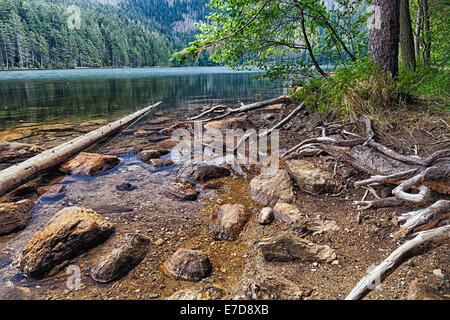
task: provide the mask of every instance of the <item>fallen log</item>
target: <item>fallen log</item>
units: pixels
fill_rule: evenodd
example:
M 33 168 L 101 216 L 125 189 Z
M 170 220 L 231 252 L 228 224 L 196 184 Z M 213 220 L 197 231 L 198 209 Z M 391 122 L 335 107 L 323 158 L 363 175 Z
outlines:
M 415 256 L 422 254 L 449 242 L 450 240 L 450 225 L 449 225 L 418 233 L 415 237 L 402 245 L 397 249 L 379 265 L 370 272 L 364 277 L 360 281 L 345 299 L 348 300 L 357 300 L 361 299 L 380 284 L 384 279 L 399 267 L 402 263 Z
M 0 172 L 0 197 L 13 190 L 34 177 L 41 172 L 55 166 L 108 136 L 116 132 L 122 128 L 140 118 L 159 105 L 162 102 L 158 102 L 123 118 L 77 138 L 56 147 L 43 152 L 19 164 L 10 167 Z

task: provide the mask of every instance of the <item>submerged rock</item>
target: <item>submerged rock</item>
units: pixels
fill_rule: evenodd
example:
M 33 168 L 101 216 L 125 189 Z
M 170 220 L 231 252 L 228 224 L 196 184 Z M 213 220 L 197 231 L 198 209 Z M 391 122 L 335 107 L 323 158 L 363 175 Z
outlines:
M 195 189 L 192 185 L 188 185 L 179 183 L 173 183 L 169 186 L 168 190 L 169 194 L 177 198 L 184 200 L 194 201 L 197 200 L 198 195 L 199 191 Z
M 250 194 L 252 199 L 259 202 L 263 203 L 265 205 L 273 205 L 279 201 L 289 203 L 295 200 L 293 185 L 290 177 L 286 170 L 279 170 L 274 174 L 263 174 L 258 176 L 251 180 L 250 185 Z
M 259 223 L 262 225 L 270 224 L 274 219 L 274 216 L 272 208 L 268 207 L 265 207 L 259 212 L 257 218 Z
M 300 261 L 307 262 L 320 260 L 330 263 L 336 260 L 336 255 L 333 249 L 327 245 L 318 245 L 297 236 L 289 232 L 282 232 L 277 235 L 268 239 L 266 239 L 259 243 L 259 247 L 265 260 L 273 262 L 293 262 Z
M 66 188 L 64 185 L 60 184 L 56 184 L 49 187 L 44 187 L 45 189 L 38 188 L 38 193 L 41 194 L 41 200 L 56 200 L 61 198 L 65 196 L 66 194 Z M 40 193 L 43 192 L 42 194 Z
M 32 144 L 15 143 L 7 142 L 0 142 L 0 169 L 6 168 L 8 166 L 22 162 L 44 151 L 45 149 Z
M 301 190 L 313 194 L 334 193 L 338 192 L 339 186 L 339 182 L 333 178 L 332 174 L 328 172 L 316 167 L 312 162 L 304 160 L 290 160 L 286 162 L 286 166 L 291 177 Z
M 279 202 L 274 206 L 273 211 L 274 219 L 283 222 L 287 224 L 292 224 L 298 221 L 301 217 L 301 213 L 297 207 L 293 205 L 281 202 Z
M 123 183 L 122 183 L 116 186 L 116 190 L 121 191 L 131 191 L 136 189 L 137 187 L 127 182 Z
M 211 215 L 210 219 L 209 228 L 211 237 L 216 240 L 226 240 L 233 241 L 237 239 L 240 233 L 249 219 L 251 214 L 246 208 L 246 207 L 240 204 L 226 204 L 221 206 L 217 206 L 214 211 Z
M 169 154 L 170 152 L 169 150 L 161 149 L 157 149 L 153 150 L 145 150 L 139 153 L 139 156 L 142 161 L 148 161 L 152 159 L 157 159 L 161 157 L 162 156 Z
M 30 200 L 22 200 L 17 202 L 11 203 L 0 203 L 0 236 L 14 232 L 25 228 L 29 222 L 31 220 L 34 206 L 34 201 Z
M 169 166 L 174 164 L 172 160 L 170 158 L 164 159 L 154 159 L 150 161 L 152 166 L 155 168 L 161 168 Z
M 58 212 L 49 222 L 43 230 L 37 232 L 29 242 L 25 246 L 21 254 L 14 263 L 25 275 L 35 278 L 44 277 L 53 269 L 59 265 L 106 240 L 114 230 L 114 225 L 106 220 L 98 214 L 91 210 L 78 207 L 67 207 Z
M 106 155 L 117 156 L 122 156 L 130 154 L 136 154 L 142 151 L 142 148 L 140 147 L 127 147 L 129 148 L 124 148 L 107 152 Z
M 179 249 L 165 262 L 163 266 L 163 270 L 167 275 L 171 275 L 177 278 L 181 278 L 190 281 L 199 281 L 209 276 L 212 271 L 212 266 L 210 261 L 207 255 L 200 251 L 191 250 L 185 249 Z
M 83 175 L 92 176 L 97 175 L 103 173 L 112 169 L 120 163 L 120 159 L 116 157 L 112 156 L 91 153 L 81 152 L 80 154 L 71 160 L 60 166 L 60 170 L 64 173 L 71 174 Z
M 91 270 L 90 275 L 95 281 L 104 283 L 113 281 L 119 279 L 125 275 L 145 258 L 150 240 L 145 236 L 138 234 L 125 234 L 123 237 L 116 241 L 114 248 L 110 253 L 100 259 L 100 260 Z

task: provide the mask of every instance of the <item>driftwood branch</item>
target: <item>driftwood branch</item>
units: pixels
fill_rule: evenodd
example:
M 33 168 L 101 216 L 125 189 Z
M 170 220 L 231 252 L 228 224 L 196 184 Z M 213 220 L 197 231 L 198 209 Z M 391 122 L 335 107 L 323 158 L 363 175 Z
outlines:
M 345 299 L 348 300 L 357 300 L 361 299 L 374 289 L 381 284 L 383 280 L 398 268 L 402 263 L 415 256 L 422 254 L 438 247 L 450 241 L 450 225 L 418 233 L 413 239 L 408 241 L 399 247 L 380 264 L 365 276 L 361 280 Z
M 190 118 L 186 121 L 192 122 L 193 121 L 200 121 L 204 122 L 216 120 L 224 118 L 230 115 L 235 114 L 247 112 L 266 107 L 267 106 L 275 104 L 290 103 L 291 101 L 288 96 L 283 96 L 276 98 L 254 103 L 246 105 L 242 105 L 236 108 L 231 108 L 220 105 L 212 108 L 196 116 Z M 221 114 L 216 117 L 200 120 L 199 119 L 211 114 L 216 114 Z

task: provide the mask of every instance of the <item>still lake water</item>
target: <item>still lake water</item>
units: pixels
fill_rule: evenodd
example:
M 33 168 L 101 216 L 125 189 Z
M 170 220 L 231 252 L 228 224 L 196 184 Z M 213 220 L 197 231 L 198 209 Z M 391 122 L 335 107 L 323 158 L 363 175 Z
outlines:
M 109 69 L 53 70 L 29 71 L 10 71 L 0 72 L 0 131 L 22 129 L 24 124 L 74 123 L 98 119 L 115 119 L 158 101 L 164 101 L 158 111 L 168 114 L 182 107 L 187 113 L 193 106 L 223 103 L 237 104 L 239 100 L 246 103 L 278 96 L 283 93 L 280 84 L 272 84 L 260 80 L 254 81 L 255 72 L 234 72 L 224 67 L 188 67 L 184 68 Z

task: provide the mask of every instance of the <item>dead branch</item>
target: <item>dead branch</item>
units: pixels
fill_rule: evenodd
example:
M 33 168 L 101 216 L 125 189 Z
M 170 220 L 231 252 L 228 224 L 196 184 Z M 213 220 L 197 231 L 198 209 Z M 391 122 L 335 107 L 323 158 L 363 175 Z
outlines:
M 247 105 L 242 105 L 237 108 L 231 108 L 222 106 L 222 105 L 214 107 L 200 114 L 200 115 L 189 118 L 187 121 L 197 121 L 206 122 L 220 119 L 228 116 L 234 114 L 247 112 L 266 107 L 267 106 L 277 104 L 290 103 L 291 101 L 288 96 L 281 96 L 275 99 L 271 99 L 264 101 L 258 102 Z M 219 116 L 212 118 L 201 120 L 199 120 L 207 115 L 216 113 L 220 114 Z
M 348 300 L 357 300 L 361 299 L 374 289 L 381 284 L 383 280 L 399 267 L 402 263 L 415 256 L 420 255 L 436 248 L 446 243 L 450 243 L 450 225 L 439 227 L 439 228 L 421 232 L 416 235 L 413 239 L 408 241 L 399 247 L 380 264 L 365 276 L 361 280 L 345 299 Z

